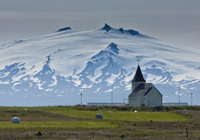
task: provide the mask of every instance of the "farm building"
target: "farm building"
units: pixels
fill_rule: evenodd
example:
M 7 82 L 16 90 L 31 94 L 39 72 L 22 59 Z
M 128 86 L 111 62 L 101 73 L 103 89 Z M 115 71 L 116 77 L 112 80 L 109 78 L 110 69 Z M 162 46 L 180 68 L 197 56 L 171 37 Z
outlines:
M 156 88 L 152 83 L 146 83 L 145 78 L 144 80 L 143 75 L 139 65 L 138 65 L 134 78 L 132 81 L 132 91 L 130 95 L 128 97 L 128 102 L 130 106 L 162 106 L 162 95 Z

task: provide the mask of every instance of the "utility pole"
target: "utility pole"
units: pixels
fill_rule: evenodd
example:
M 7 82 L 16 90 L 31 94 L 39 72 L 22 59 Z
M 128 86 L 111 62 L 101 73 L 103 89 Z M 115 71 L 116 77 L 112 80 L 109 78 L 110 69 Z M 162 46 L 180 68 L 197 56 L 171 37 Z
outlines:
M 82 93 L 80 93 L 81 99 L 81 106 L 82 104 Z
M 180 105 L 181 98 L 180 89 L 180 84 L 179 86 L 179 107 Z
M 191 93 L 191 107 L 193 105 L 192 102 L 192 97 L 193 93 Z
M 111 90 L 111 105 L 113 105 L 113 85 L 112 83 Z
M 128 103 L 128 99 L 124 99 L 123 100 L 124 104 L 126 104 L 126 100 L 127 100 Z

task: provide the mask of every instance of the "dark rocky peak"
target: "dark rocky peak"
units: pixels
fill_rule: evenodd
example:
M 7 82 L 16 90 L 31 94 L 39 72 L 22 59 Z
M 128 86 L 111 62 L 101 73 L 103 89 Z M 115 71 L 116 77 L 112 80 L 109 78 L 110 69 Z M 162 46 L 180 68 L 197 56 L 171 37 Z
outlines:
M 130 33 L 132 35 L 138 35 L 139 33 L 139 32 L 131 29 L 127 31 L 129 32 L 127 33 Z
M 105 26 L 99 30 L 104 30 L 108 32 L 112 29 L 114 30 L 118 30 L 120 33 L 125 34 L 129 34 L 135 36 L 136 35 L 140 35 L 140 33 L 139 32 L 132 29 L 126 30 L 122 28 L 116 29 L 117 28 L 112 28 L 112 27 L 105 23 Z
M 122 33 L 124 33 L 124 30 L 125 29 L 121 28 L 118 30 Z
M 107 51 L 114 52 L 116 54 L 118 54 L 119 50 L 116 44 L 112 42 L 106 49 Z
M 71 30 L 71 27 L 66 27 L 62 28 L 56 31 L 56 32 L 60 32 L 64 31 Z
M 91 58 L 92 60 L 97 59 L 101 59 L 105 57 L 106 58 L 107 57 L 116 56 L 118 54 L 119 50 L 116 44 L 115 43 L 111 43 L 109 46 L 102 50 L 97 54 Z
M 111 31 L 109 30 L 113 28 L 112 27 L 105 23 L 105 25 L 102 29 L 101 27 L 101 30 L 106 30 L 107 32 Z

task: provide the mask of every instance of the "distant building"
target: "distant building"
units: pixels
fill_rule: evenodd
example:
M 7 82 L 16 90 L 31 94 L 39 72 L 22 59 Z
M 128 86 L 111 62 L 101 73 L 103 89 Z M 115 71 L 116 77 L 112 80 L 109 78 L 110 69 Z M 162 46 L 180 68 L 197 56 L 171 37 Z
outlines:
M 138 65 L 134 78 L 132 81 L 132 91 L 130 95 L 128 97 L 128 102 L 130 106 L 162 106 L 162 95 L 156 88 L 152 83 L 146 83 L 145 79 L 144 79 L 139 65 Z

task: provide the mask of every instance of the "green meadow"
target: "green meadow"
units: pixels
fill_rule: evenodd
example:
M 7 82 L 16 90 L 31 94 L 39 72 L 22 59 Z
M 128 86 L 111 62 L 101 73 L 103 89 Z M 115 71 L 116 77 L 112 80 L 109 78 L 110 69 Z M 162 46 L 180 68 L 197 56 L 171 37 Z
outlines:
M 85 111 L 81 110 L 73 109 L 73 107 L 49 107 L 47 108 L 45 107 L 41 108 L 41 109 L 55 113 L 58 113 L 66 115 L 73 117 L 87 118 L 94 119 L 95 115 L 99 113 L 104 115 L 104 119 L 109 120 L 113 120 L 132 121 L 151 121 L 149 120 L 156 121 L 168 122 L 179 121 L 186 121 L 187 119 L 186 117 L 175 113 L 169 112 L 138 112 L 120 111 L 111 111 L 113 110 L 103 111 L 100 110 L 96 111 Z
M 53 139 L 69 139 L 78 138 L 87 139 L 92 137 L 98 139 L 119 139 L 124 138 L 128 139 L 141 138 L 150 139 L 161 138 L 163 139 L 169 137 L 185 138 L 185 129 L 193 130 L 193 132 L 189 132 L 196 138 L 200 138 L 199 132 L 200 117 L 197 115 L 200 115 L 199 110 L 186 110 L 181 108 L 168 111 L 165 110 L 157 111 L 153 108 L 148 108 L 144 111 L 140 110 L 145 108 L 138 108 L 137 112 L 133 111 L 129 111 L 125 108 L 126 111 L 122 111 L 115 107 L 90 107 L 62 106 L 50 106 L 48 107 L 0 107 L 0 131 L 4 133 L 0 133 L 0 137 L 6 138 L 27 139 L 35 139 L 39 137 L 36 135 L 39 131 L 44 134 L 40 138 Z M 12 124 L 10 120 L 14 117 L 19 117 L 21 121 L 19 124 Z M 103 120 L 95 119 L 95 115 L 99 113 L 103 115 Z
M 118 127 L 118 125 L 113 123 L 107 122 L 83 121 L 30 121 L 25 121 L 18 124 L 13 124 L 9 121 L 10 122 L 6 121 L 4 122 L 0 122 L 0 129 L 15 130 L 19 129 L 22 130 L 30 130 L 28 129 L 34 130 L 39 129 L 56 130 L 70 130 L 75 129 L 73 130 L 86 129 L 97 129 L 113 128 Z

